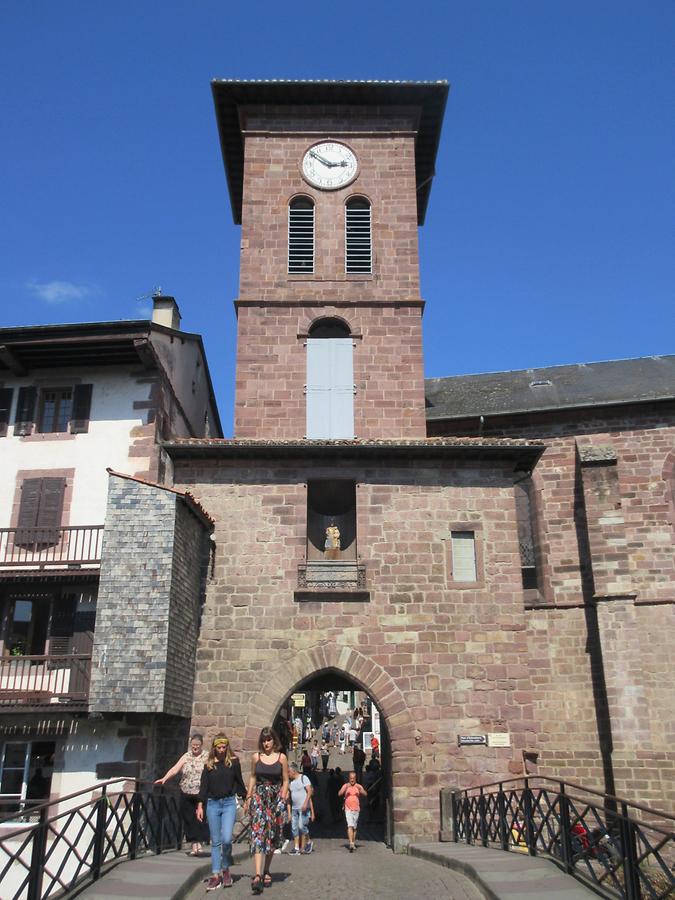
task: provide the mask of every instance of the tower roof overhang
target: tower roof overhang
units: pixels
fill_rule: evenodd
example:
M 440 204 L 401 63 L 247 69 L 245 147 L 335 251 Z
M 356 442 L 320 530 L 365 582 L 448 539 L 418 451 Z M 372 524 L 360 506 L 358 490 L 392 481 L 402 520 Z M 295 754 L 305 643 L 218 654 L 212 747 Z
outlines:
M 277 107 L 310 105 L 320 107 L 332 106 L 389 107 L 416 107 L 419 111 L 419 125 L 416 140 L 415 164 L 416 170 L 418 225 L 423 225 L 428 204 L 449 85 L 447 81 L 412 82 L 404 81 L 345 81 L 241 80 L 217 79 L 212 81 L 212 91 L 234 222 L 241 225 L 243 185 L 244 149 L 240 111 L 242 107 L 259 106 Z
M 255 440 L 249 439 L 183 438 L 164 442 L 162 446 L 173 460 L 211 459 L 226 460 L 242 459 L 247 460 L 293 459 L 307 461 L 314 460 L 338 462 L 361 460 L 370 464 L 396 460 L 411 464 L 424 460 L 476 462 L 489 461 L 511 464 L 516 471 L 531 471 L 546 448 L 544 442 L 531 440 L 466 438 L 433 438 L 414 440 Z

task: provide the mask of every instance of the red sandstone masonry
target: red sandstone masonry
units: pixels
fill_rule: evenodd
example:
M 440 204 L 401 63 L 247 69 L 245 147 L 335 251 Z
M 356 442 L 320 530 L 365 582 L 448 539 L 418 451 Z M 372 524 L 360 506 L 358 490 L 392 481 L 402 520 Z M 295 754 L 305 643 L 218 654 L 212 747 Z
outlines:
M 544 439 L 548 446 L 534 473 L 537 491 L 545 602 L 559 609 L 532 609 L 528 614 L 528 662 L 536 725 L 532 744 L 540 753 L 539 772 L 604 787 L 604 774 L 599 749 L 589 661 L 589 627 L 583 607 L 578 537 L 575 528 L 575 487 L 583 487 L 596 592 L 610 594 L 630 588 L 636 592 L 636 599 L 611 597 L 597 605 L 598 632 L 610 714 L 613 749 L 612 756 L 617 793 L 667 810 L 675 807 L 675 724 L 672 713 L 672 662 L 675 561 L 673 550 L 672 462 L 675 443 L 675 417 L 671 410 L 646 404 L 629 410 L 545 414 L 484 423 L 483 436 Z M 616 483 L 607 484 L 603 474 L 577 473 L 576 447 L 612 447 L 616 454 Z M 433 435 L 466 436 L 475 433 L 463 423 L 429 423 Z M 601 522 L 611 512 L 624 522 Z
M 188 487 L 216 519 L 216 572 L 209 585 L 199 648 L 193 724 L 210 732 L 223 726 L 239 748 L 250 741 L 299 682 L 324 668 L 335 668 L 356 678 L 375 697 L 392 735 L 395 816 L 400 834 L 437 835 L 437 794 L 439 783 L 465 785 L 504 776 L 542 727 L 536 720 L 527 667 L 527 619 L 521 591 L 512 472 L 484 463 L 445 465 L 422 461 L 394 466 L 352 464 L 347 458 L 340 468 L 341 477 L 353 477 L 358 485 L 359 551 L 367 566 L 371 603 L 314 602 L 299 604 L 293 600 L 298 564 L 305 560 L 306 480 L 334 473 L 334 467 L 277 461 L 176 464 L 176 485 Z M 485 586 L 467 593 L 449 580 L 446 549 L 449 522 L 483 522 Z M 457 735 L 504 729 L 512 734 L 513 748 L 457 748 Z
M 394 311 L 375 304 L 351 306 L 332 304 L 325 307 L 314 305 L 243 306 L 239 308 L 238 323 L 237 379 L 235 406 L 235 433 L 237 438 L 302 439 L 306 431 L 305 411 L 306 355 L 305 337 L 312 322 L 322 316 L 338 316 L 346 321 L 353 333 L 359 336 L 354 340 L 355 432 L 358 439 L 421 438 L 425 437 L 423 364 L 421 338 L 421 310 L 419 306 L 400 306 Z M 382 325 L 382 317 L 395 319 L 386 329 Z
M 322 111 L 251 110 L 245 114 L 246 126 L 238 329 L 235 435 L 239 438 L 298 439 L 306 434 L 305 412 L 306 354 L 304 339 L 312 322 L 323 316 L 340 316 L 356 336 L 354 353 L 355 401 L 355 434 L 359 439 L 425 437 L 423 366 L 419 285 L 414 144 L 414 111 L 349 110 Z M 301 158 L 320 132 L 348 143 L 359 157 L 359 175 L 353 184 L 336 191 L 321 191 L 309 186 L 301 176 Z M 344 203 L 354 194 L 368 197 L 372 210 L 373 274 L 346 276 L 344 252 Z M 288 275 L 288 202 L 300 192 L 315 201 L 315 272 L 309 276 Z

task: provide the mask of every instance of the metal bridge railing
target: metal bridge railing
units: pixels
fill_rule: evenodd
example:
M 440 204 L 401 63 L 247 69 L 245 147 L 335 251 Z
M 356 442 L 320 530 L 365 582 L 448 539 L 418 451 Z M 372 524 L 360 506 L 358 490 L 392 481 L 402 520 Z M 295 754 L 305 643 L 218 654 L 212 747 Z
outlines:
M 3 900 L 43 900 L 48 897 L 63 897 L 87 880 L 97 880 L 111 862 L 125 858 L 134 859 L 142 854 L 181 849 L 183 826 L 179 811 L 179 792 L 154 786 L 151 782 L 132 782 L 127 778 L 117 778 L 49 802 L 0 816 L 0 882 Z M 18 814 L 24 821 L 15 822 Z M 242 839 L 244 828 L 236 839 Z
M 675 834 L 673 830 L 675 816 L 571 783 L 535 776 L 492 783 L 451 793 L 451 810 L 454 841 L 550 857 L 561 865 L 565 871 L 586 884 L 602 896 L 624 900 L 664 900 L 675 897 Z

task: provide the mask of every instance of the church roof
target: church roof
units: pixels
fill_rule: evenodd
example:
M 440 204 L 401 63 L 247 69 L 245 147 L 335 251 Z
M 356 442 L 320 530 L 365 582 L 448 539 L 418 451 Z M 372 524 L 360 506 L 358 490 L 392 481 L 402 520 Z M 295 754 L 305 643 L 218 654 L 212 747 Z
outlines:
M 418 188 L 418 224 L 423 225 L 428 203 L 442 123 L 449 87 L 446 81 L 399 81 L 251 80 L 216 79 L 211 82 L 222 152 L 230 195 L 233 217 L 236 224 L 241 224 L 243 181 L 244 144 L 241 131 L 240 107 L 253 105 L 286 106 L 310 105 L 315 106 L 412 106 L 420 108 L 420 120 L 416 143 L 416 177 Z
M 669 355 L 501 372 L 427 379 L 425 383 L 427 420 L 461 419 L 482 416 L 506 415 L 630 404 L 675 399 L 675 355 Z

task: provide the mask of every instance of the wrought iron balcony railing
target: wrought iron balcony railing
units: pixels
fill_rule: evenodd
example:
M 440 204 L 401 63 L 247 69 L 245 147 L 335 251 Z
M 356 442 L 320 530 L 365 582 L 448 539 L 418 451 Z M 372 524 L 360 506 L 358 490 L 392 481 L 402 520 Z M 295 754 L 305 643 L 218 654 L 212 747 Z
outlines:
M 17 711 L 17 707 L 26 708 L 52 708 L 60 703 L 71 708 L 87 708 L 91 670 L 91 656 L 72 654 L 68 655 L 29 655 L 0 657 L 0 712 Z
M 0 569 L 7 567 L 42 568 L 57 566 L 90 565 L 100 563 L 103 525 L 91 525 L 44 528 L 0 528 Z

